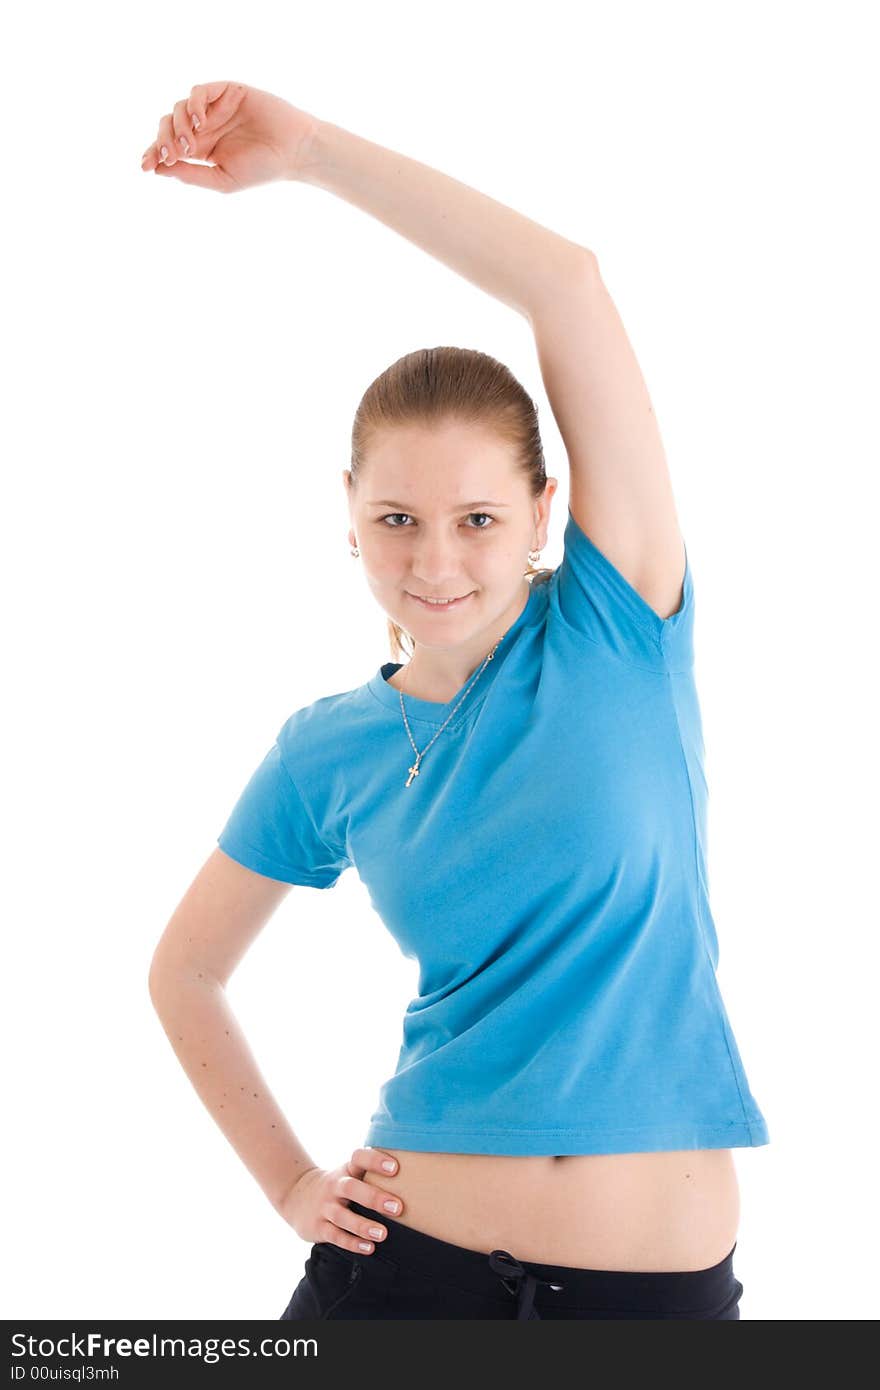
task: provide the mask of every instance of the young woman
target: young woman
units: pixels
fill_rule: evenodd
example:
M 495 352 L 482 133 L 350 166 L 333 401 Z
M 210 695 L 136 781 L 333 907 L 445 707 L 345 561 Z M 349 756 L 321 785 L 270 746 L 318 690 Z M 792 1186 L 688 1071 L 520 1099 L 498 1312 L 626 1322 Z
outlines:
M 443 347 L 409 353 L 372 383 L 358 407 L 345 483 L 352 551 L 389 622 L 393 655 L 365 684 L 293 712 L 247 784 L 209 858 L 170 921 L 153 957 L 150 991 L 170 1040 L 205 1103 L 281 1215 L 313 1247 L 283 1318 L 738 1318 L 742 1287 L 732 1271 L 740 1204 L 732 1149 L 769 1143 L 768 1127 L 751 1093 L 716 979 L 718 943 L 708 897 L 704 753 L 693 667 L 694 586 L 657 425 L 643 379 L 593 253 L 445 175 L 243 84 L 199 84 L 163 118 L 142 168 L 226 193 L 278 178 L 314 184 L 355 204 L 523 315 L 533 330 L 542 376 L 569 457 L 570 495 L 561 566 L 539 571 L 557 480 L 546 476 L 535 405 L 504 365 L 478 351 Z M 267 1092 L 225 999 L 225 980 L 292 884 L 329 888 L 353 865 L 402 950 L 420 961 L 419 995 L 407 1007 L 397 1072 L 384 1085 L 363 1146 L 331 1172 L 313 1163 Z

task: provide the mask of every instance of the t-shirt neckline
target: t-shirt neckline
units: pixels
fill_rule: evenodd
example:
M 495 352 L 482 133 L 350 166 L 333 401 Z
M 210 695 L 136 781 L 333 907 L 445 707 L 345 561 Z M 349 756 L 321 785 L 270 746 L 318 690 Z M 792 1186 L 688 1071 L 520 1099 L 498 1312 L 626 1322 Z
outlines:
M 520 614 L 505 634 L 492 661 L 487 664 L 463 701 L 459 711 L 448 727 L 453 727 L 482 702 L 519 633 L 531 620 L 536 611 L 536 597 L 534 581 L 530 581 L 527 600 Z M 435 725 L 442 724 L 460 699 L 465 688 L 475 678 L 473 673 L 447 703 L 424 700 L 403 691 L 403 699 L 408 718 Z M 388 661 L 383 663 L 367 683 L 367 687 L 382 704 L 395 711 L 400 719 L 400 692 L 388 683 L 387 677 L 401 669 L 404 663 Z

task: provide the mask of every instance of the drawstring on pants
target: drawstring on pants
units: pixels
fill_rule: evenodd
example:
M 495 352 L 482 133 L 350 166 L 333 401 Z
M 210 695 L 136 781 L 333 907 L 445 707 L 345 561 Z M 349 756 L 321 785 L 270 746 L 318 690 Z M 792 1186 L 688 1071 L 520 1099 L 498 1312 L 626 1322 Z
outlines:
M 534 1300 L 537 1284 L 543 1284 L 556 1291 L 563 1289 L 565 1285 L 555 1284 L 548 1280 L 540 1279 L 527 1270 L 507 1251 L 496 1249 L 489 1254 L 488 1259 L 491 1269 L 501 1277 L 501 1281 L 510 1293 L 517 1295 L 517 1320 L 540 1320 L 540 1314 L 534 1306 Z

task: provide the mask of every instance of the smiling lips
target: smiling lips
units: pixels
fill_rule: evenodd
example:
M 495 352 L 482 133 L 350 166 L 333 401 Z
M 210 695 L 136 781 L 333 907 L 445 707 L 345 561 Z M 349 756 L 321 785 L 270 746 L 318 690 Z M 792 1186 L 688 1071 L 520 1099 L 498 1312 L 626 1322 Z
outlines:
M 444 600 L 433 600 L 422 598 L 421 596 L 410 594 L 410 596 L 424 608 L 436 612 L 446 611 L 460 606 L 471 595 L 467 594 L 454 599 Z

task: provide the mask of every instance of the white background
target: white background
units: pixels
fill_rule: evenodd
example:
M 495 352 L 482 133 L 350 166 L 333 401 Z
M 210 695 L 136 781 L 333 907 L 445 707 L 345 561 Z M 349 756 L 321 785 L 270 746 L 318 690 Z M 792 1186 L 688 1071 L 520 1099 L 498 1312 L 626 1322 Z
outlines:
M 526 321 L 363 212 L 313 186 L 277 183 L 228 198 L 140 171 L 160 118 L 199 81 L 238 79 L 453 175 L 595 251 L 645 374 L 664 439 L 697 590 L 696 649 L 710 792 L 710 876 L 720 947 L 719 982 L 771 1144 L 735 1152 L 743 1199 L 736 1260 L 743 1319 L 875 1318 L 877 990 L 877 321 L 877 55 L 868 3 L 446 3 L 440 8 L 382 1 L 366 5 L 33 6 L 8 19 L 3 96 L 5 379 L 2 550 L 6 668 L 3 758 L 5 1107 L 4 1316 L 38 1318 L 278 1318 L 301 1274 L 307 1247 L 278 1216 L 196 1096 L 153 1011 L 146 982 L 153 946 L 285 717 L 320 696 L 361 685 L 390 657 L 385 620 L 349 551 L 343 482 L 354 410 L 369 382 L 405 351 L 442 343 L 479 347 L 506 362 L 538 403 L 549 473 L 561 479 L 543 565 L 560 563 L 567 470 Z M 402 957 L 352 871 L 330 893 L 295 887 L 231 979 L 228 994 L 266 1079 L 314 1160 L 332 1168 L 361 1143 L 382 1082 L 393 1070 L 417 966 Z

